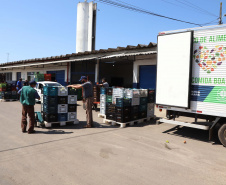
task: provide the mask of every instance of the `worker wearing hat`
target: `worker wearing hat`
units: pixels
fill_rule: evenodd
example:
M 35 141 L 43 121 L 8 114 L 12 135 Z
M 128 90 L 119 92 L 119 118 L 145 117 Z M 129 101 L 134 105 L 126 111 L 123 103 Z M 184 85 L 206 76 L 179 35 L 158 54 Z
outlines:
M 77 84 L 67 86 L 70 87 L 77 89 L 83 88 L 83 97 L 85 101 L 86 108 L 86 112 L 87 126 L 86 124 L 85 128 L 91 128 L 93 125 L 92 107 L 93 101 L 93 86 L 91 82 L 89 81 L 88 80 L 86 76 L 81 76 L 81 79 L 79 81 L 83 83 L 81 84 Z
M 99 84 L 100 87 L 109 88 L 109 85 L 106 78 L 104 78 L 106 77 L 102 78 L 102 84 Z
M 20 101 L 22 105 L 22 117 L 21 124 L 22 132 L 24 133 L 26 132 L 27 122 L 27 113 L 29 117 L 29 123 L 28 134 L 36 133 L 35 132 L 34 128 L 35 122 L 35 116 L 34 111 L 35 99 L 40 99 L 40 98 L 37 92 L 34 88 L 36 86 L 36 82 L 34 80 L 29 82 L 29 86 L 23 86 L 19 92 L 18 92 L 20 95 Z

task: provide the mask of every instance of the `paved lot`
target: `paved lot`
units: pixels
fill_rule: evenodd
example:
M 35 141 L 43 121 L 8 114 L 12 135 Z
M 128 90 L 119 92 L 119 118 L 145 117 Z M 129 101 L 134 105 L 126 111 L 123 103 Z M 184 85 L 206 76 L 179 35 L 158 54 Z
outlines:
M 166 124 L 156 125 L 152 122 L 122 129 L 105 125 L 101 125 L 102 119 L 96 117 L 98 113 L 94 112 L 94 119 L 96 122 L 96 128 L 84 129 L 82 127 L 85 123 L 85 115 L 81 105 L 78 109 L 78 117 L 81 121 L 80 125 L 52 128 L 54 129 L 36 128 L 37 133 L 32 135 L 22 133 L 20 129 L 21 105 L 17 102 L 0 102 L 0 128 L 1 132 L 0 137 L 0 185 L 7 185 L 80 185 L 167 185 L 226 185 L 226 148 L 218 144 L 208 143 L 208 132 L 189 128 L 183 128 L 175 131 L 174 126 Z M 36 105 L 36 110 L 40 110 L 40 105 Z M 182 143 L 186 140 L 187 144 Z M 168 145 L 165 140 L 169 141 Z

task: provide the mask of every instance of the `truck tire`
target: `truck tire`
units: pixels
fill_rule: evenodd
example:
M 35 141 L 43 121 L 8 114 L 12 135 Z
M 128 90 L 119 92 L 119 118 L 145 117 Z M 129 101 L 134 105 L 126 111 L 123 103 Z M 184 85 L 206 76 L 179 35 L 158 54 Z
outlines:
M 221 143 L 226 147 L 226 124 L 223 124 L 218 131 L 218 137 Z

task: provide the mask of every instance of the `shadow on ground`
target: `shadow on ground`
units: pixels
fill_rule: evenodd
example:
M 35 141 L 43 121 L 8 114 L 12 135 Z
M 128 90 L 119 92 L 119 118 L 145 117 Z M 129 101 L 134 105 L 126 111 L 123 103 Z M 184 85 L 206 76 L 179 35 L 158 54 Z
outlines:
M 51 135 L 60 134 L 62 135 L 63 134 L 71 134 L 74 132 L 66 132 L 62 130 L 53 130 L 39 131 L 36 130 L 35 134 L 53 134 Z
M 217 134 L 218 133 L 214 133 L 215 136 L 212 141 L 209 140 L 209 131 L 203 130 L 192 128 L 186 127 L 176 126 L 172 128 L 163 132 L 163 133 L 168 134 L 175 136 L 186 138 L 187 138 L 204 142 L 209 142 L 207 143 L 212 142 L 213 145 L 221 145 L 221 144 L 217 137 L 216 138 Z

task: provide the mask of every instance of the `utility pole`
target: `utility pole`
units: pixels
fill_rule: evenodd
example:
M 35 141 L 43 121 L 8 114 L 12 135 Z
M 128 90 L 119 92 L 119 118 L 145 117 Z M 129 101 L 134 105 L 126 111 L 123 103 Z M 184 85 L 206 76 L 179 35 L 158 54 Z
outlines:
M 222 19 L 222 1 L 220 4 L 220 12 L 219 21 L 219 25 L 223 24 Z

